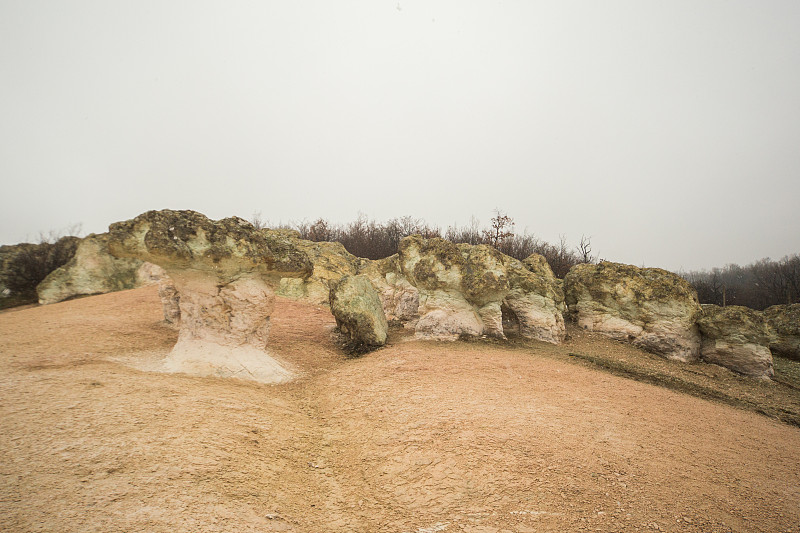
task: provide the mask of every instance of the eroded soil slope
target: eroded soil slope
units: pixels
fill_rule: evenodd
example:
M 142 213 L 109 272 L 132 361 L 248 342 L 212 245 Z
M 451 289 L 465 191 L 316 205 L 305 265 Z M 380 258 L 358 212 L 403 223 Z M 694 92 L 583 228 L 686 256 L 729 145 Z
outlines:
M 367 532 L 700 531 L 800 531 L 800 430 L 760 415 L 598 371 L 565 354 L 620 349 L 612 343 L 578 333 L 563 347 L 534 344 L 522 348 L 480 343 L 441 344 L 404 341 L 397 333 L 391 346 L 358 359 L 345 360 L 331 340 L 332 316 L 325 310 L 280 300 L 273 318 L 273 353 L 304 373 L 299 381 L 277 386 L 151 372 L 175 342 L 176 333 L 162 324 L 155 288 L 149 288 L 0 313 L 0 531 L 202 532 L 227 531 Z M 620 359 L 636 355 L 621 349 Z

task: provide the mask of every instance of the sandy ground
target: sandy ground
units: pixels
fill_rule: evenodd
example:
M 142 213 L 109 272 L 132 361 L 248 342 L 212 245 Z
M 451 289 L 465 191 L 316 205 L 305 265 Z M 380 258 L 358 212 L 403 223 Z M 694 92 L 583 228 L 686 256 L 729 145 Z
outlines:
M 423 343 L 394 338 L 392 345 L 356 360 L 343 357 L 331 339 L 333 319 L 326 310 L 281 300 L 273 317 L 272 352 L 302 372 L 302 378 L 284 385 L 262 385 L 229 379 L 199 378 L 145 371 L 162 361 L 177 335 L 162 323 L 155 289 L 149 288 L 0 313 L 0 531 L 117 532 L 439 532 L 659 531 L 800 531 L 800 430 L 759 415 L 619 377 L 556 358 L 548 345 L 523 351 L 485 343 Z M 614 347 L 590 335 L 578 335 L 558 350 L 589 351 Z

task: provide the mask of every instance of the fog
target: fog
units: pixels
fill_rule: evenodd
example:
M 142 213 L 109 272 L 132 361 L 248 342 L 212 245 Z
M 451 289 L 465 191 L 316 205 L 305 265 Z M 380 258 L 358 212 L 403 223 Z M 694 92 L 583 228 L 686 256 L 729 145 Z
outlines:
M 321 218 L 346 223 L 362 213 L 379 221 L 408 214 L 440 226 L 467 224 L 473 214 L 487 225 L 496 208 L 514 217 L 517 229 L 550 241 L 591 236 L 594 250 L 605 259 L 676 270 L 704 268 L 800 252 L 799 178 L 800 160 L 800 4 L 796 2 L 686 1 L 567 2 L 321 1 L 275 2 L 62 2 L 6 1 L 0 4 L 0 174 L 2 181 L 0 243 L 12 244 L 80 222 L 85 232 L 104 232 L 109 224 L 152 209 L 193 209 L 212 217 L 261 215 L 274 223 Z

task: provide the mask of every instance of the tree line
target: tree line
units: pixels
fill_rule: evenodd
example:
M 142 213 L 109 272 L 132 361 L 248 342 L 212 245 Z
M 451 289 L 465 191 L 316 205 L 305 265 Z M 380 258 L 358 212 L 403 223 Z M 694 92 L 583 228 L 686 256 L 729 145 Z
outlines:
M 679 273 L 696 289 L 701 303 L 708 303 L 722 306 L 729 305 L 739 305 L 761 310 L 773 305 L 799 303 L 800 299 L 800 255 L 794 253 L 779 260 L 764 259 L 744 266 L 730 264 L 721 268 L 714 268 L 709 271 L 692 271 Z
M 584 236 L 578 246 L 573 248 L 568 245 L 563 235 L 557 244 L 548 243 L 527 232 L 519 234 L 514 231 L 514 222 L 511 217 L 497 210 L 488 227 L 484 226 L 474 217 L 464 226 L 452 225 L 443 230 L 439 227 L 429 225 L 421 219 L 407 216 L 391 219 L 385 222 L 374 221 L 362 213 L 352 222 L 341 224 L 332 223 L 322 217 L 312 222 L 305 221 L 280 224 L 276 227 L 297 230 L 303 239 L 314 241 L 333 241 L 342 243 L 347 251 L 357 256 L 372 259 L 381 259 L 397 253 L 400 241 L 410 235 L 419 234 L 426 238 L 442 238 L 454 243 L 483 244 L 492 246 L 507 255 L 522 260 L 534 253 L 544 256 L 557 277 L 563 278 L 572 266 L 580 263 L 597 262 L 597 257 L 592 255 L 591 240 Z M 257 227 L 266 227 L 270 225 L 262 219 L 257 212 L 250 221 Z

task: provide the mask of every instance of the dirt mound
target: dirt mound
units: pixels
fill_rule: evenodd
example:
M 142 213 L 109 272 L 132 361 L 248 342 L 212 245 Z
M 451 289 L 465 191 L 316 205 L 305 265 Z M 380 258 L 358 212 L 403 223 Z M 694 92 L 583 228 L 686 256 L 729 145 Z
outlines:
M 270 348 L 300 371 L 299 380 L 278 385 L 147 372 L 165 359 L 178 334 L 163 321 L 154 286 L 0 314 L 0 518 L 3 531 L 126 531 L 471 532 L 594 531 L 800 531 L 800 430 L 761 415 L 602 372 L 568 353 L 591 354 L 624 369 L 641 359 L 655 375 L 668 362 L 608 339 L 575 331 L 563 347 L 537 342 L 522 345 L 409 341 L 392 333 L 387 347 L 359 359 L 345 359 L 330 339 L 334 321 L 328 310 L 279 299 L 272 317 Z M 781 384 L 745 385 L 768 399 Z M 730 389 L 746 379 L 721 374 L 713 378 Z M 713 372 L 692 364 L 680 372 Z

